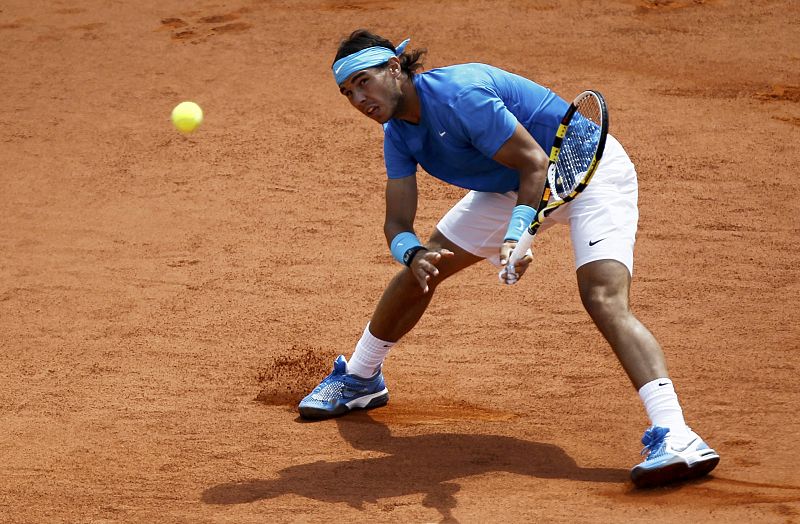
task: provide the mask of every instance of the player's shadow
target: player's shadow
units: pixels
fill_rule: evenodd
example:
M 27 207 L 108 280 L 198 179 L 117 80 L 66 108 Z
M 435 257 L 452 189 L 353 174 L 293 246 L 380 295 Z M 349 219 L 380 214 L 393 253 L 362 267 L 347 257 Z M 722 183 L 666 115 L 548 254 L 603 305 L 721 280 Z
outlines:
M 445 521 L 454 522 L 451 511 L 458 504 L 454 496 L 460 488 L 454 479 L 494 472 L 505 472 L 539 478 L 555 478 L 591 482 L 624 483 L 628 477 L 627 469 L 582 468 L 558 446 L 498 435 L 440 433 L 405 437 L 394 437 L 387 426 L 374 420 L 365 412 L 358 412 L 335 420 L 342 437 L 356 449 L 387 454 L 383 456 L 336 461 L 321 461 L 293 466 L 280 470 L 277 478 L 219 484 L 207 489 L 201 499 L 208 504 L 240 504 L 292 494 L 330 503 L 343 502 L 362 510 L 365 503 L 375 503 L 379 500 L 416 494 L 424 494 L 423 505 L 437 510 Z

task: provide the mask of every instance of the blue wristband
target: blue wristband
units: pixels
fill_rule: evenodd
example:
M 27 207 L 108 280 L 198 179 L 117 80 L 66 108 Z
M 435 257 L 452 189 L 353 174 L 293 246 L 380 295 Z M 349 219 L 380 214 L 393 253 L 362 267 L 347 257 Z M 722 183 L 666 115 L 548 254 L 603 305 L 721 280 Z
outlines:
M 406 231 L 398 234 L 393 238 L 390 245 L 390 249 L 393 256 L 399 263 L 404 264 L 404 255 L 407 250 L 414 247 L 422 245 L 418 238 L 413 232 Z
M 536 210 L 529 206 L 525 205 L 516 205 L 513 210 L 507 231 L 505 235 L 504 240 L 518 241 L 524 232 L 535 218 L 536 214 Z

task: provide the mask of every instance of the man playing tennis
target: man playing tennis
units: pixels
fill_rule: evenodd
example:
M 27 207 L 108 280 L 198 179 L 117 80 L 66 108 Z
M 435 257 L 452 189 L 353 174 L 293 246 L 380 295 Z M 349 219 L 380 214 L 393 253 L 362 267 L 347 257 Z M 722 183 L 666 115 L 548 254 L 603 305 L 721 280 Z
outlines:
M 390 41 L 364 30 L 358 30 L 340 45 L 332 69 L 340 91 L 355 108 L 384 127 L 384 157 L 387 171 L 385 233 L 393 257 L 404 266 L 386 288 L 349 361 L 339 355 L 331 374 L 298 404 L 303 418 L 320 419 L 338 416 L 353 409 L 380 407 L 389 401 L 381 366 L 392 346 L 414 327 L 424 313 L 439 282 L 484 258 L 503 269 L 517 241 L 533 218 L 544 188 L 549 150 L 568 104 L 548 89 L 511 73 L 483 64 L 464 64 L 420 72 L 422 51 L 404 52 L 408 40 L 395 48 Z M 587 312 L 612 348 L 640 396 L 652 424 L 642 438 L 647 458 L 630 472 L 636 486 L 652 486 L 708 474 L 719 462 L 719 455 L 686 425 L 659 343 L 629 310 L 629 297 L 638 214 L 636 170 L 621 145 L 609 134 L 604 155 L 591 183 L 577 199 L 559 208 L 545 221 L 542 230 L 556 223 L 569 224 L 580 296 Z M 418 164 L 434 177 L 470 191 L 440 221 L 427 243 L 421 244 L 413 230 L 417 201 L 416 172 Z M 513 270 L 500 272 L 508 285 L 517 282 L 533 259 L 528 253 Z

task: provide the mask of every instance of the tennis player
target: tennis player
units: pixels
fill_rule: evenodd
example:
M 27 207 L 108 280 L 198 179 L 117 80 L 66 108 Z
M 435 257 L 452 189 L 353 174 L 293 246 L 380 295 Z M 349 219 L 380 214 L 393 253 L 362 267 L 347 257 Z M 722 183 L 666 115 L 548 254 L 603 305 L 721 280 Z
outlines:
M 385 234 L 392 255 L 403 267 L 387 286 L 349 361 L 339 355 L 330 374 L 298 404 L 303 418 L 322 419 L 341 415 L 354 409 L 378 407 L 388 403 L 388 392 L 380 367 L 392 347 L 417 324 L 442 280 L 484 259 L 501 268 L 501 281 L 513 285 L 533 260 L 529 252 L 512 271 L 504 271 L 511 251 L 532 219 L 544 189 L 549 150 L 560 121 L 569 104 L 548 89 L 520 76 L 483 64 L 462 64 L 422 72 L 421 58 L 425 50 L 404 51 L 408 40 L 395 47 L 388 39 L 360 29 L 340 44 L 332 68 L 337 87 L 355 109 L 384 127 L 384 157 L 387 172 Z M 659 343 L 630 310 L 629 298 L 638 215 L 636 171 L 620 143 L 609 134 L 603 158 L 588 188 L 574 201 L 560 207 L 544 223 L 542 231 L 555 224 L 568 224 L 575 258 L 578 287 L 584 307 L 610 345 L 639 394 L 651 423 L 642 439 L 646 458 L 630 472 L 637 486 L 652 486 L 708 474 L 719 462 L 719 455 L 686 425 Z M 418 201 L 416 174 L 418 165 L 435 178 L 470 191 L 442 218 L 426 244 L 421 242 L 413 230 Z

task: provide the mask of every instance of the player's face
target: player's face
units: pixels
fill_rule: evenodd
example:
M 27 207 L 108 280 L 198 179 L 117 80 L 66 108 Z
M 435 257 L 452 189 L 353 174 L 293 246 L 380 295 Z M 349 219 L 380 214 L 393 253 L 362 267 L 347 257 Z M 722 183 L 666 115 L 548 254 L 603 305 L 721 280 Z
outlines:
M 381 124 L 390 120 L 397 110 L 401 96 L 401 92 L 397 79 L 399 70 L 395 71 L 393 63 L 387 67 L 381 68 L 370 68 L 357 72 L 340 85 L 340 92 L 347 97 L 349 102 L 363 114 Z

